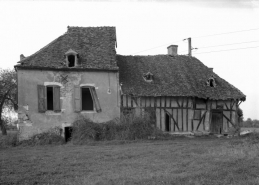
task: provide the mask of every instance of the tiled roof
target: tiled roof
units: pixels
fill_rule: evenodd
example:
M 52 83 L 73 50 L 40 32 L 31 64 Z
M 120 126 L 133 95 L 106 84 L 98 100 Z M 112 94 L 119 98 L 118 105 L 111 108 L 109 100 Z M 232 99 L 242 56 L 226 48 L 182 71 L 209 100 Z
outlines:
M 245 95 L 231 84 L 221 78 L 196 58 L 187 56 L 179 55 L 174 57 L 167 55 L 145 56 L 125 56 L 117 55 L 117 63 L 119 67 L 119 75 L 120 83 L 122 83 L 122 90 L 123 94 L 129 94 L 135 96 L 184 96 L 214 99 L 215 100 L 238 99 L 245 100 Z M 146 82 L 142 76 L 150 71 L 153 75 L 153 82 Z M 213 75 L 215 77 L 216 87 L 207 86 L 207 79 Z
M 66 66 L 65 53 L 71 49 L 79 54 L 78 61 L 80 65 L 74 68 L 87 69 L 94 69 L 117 70 L 118 68 L 116 64 L 116 52 L 115 48 L 116 38 L 116 32 L 115 27 L 68 27 L 67 32 L 53 41 L 49 44 L 30 56 L 20 61 L 16 67 L 33 68 L 50 68 L 57 69 L 64 68 L 62 69 L 69 68 Z

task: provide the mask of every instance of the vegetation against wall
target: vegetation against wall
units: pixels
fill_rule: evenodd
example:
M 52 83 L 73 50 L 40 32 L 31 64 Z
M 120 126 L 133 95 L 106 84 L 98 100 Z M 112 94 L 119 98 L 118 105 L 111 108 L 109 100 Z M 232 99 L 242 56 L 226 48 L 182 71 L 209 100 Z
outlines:
M 3 123 L 5 123 L 3 120 L 3 113 L 5 109 L 11 110 L 18 109 L 17 96 L 17 76 L 15 71 L 14 70 L 4 69 L 0 69 L 0 124 L 1 130 L 3 135 L 7 135 L 6 128 L 6 124 Z

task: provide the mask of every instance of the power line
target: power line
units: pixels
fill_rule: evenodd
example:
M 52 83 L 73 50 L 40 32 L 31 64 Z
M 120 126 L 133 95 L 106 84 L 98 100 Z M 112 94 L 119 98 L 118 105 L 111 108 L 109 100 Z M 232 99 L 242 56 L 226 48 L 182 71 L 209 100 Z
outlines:
M 207 35 L 203 36 L 191 37 L 194 38 L 200 38 L 214 36 L 218 35 L 229 34 L 241 32 L 250 31 L 259 30 L 259 28 L 255 28 L 255 29 L 244 30 L 229 32 L 222 33 Z
M 143 52 L 151 50 L 162 47 L 163 46 L 170 44 L 181 42 L 183 40 L 178 40 L 180 41 L 176 41 L 165 44 L 155 47 L 148 49 L 137 52 L 130 54 L 131 55 Z
M 258 48 L 259 46 L 254 46 L 256 47 L 251 47 L 239 48 L 224 50 L 220 50 L 207 52 L 195 53 L 196 54 L 210 53 L 217 52 L 228 51 L 235 50 L 239 50 L 253 48 Z
M 250 31 L 259 30 L 259 28 L 253 28 L 255 29 L 242 30 L 230 32 L 221 33 L 208 35 L 193 37 L 191 38 L 200 38 L 213 36 L 226 34 L 230 34 L 234 33 L 243 32 Z M 144 50 L 140 51 L 130 54 L 131 55 L 147 51 L 162 47 L 163 46 L 170 44 L 177 43 L 182 41 L 184 40 L 178 40 L 180 41 L 176 41 L 165 44 L 151 48 Z M 215 47 L 217 46 L 212 46 Z M 208 47 L 210 47 L 209 45 Z
M 259 40 L 255 41 L 251 41 L 245 42 L 235 43 L 225 44 L 221 45 L 217 45 L 202 47 L 198 47 L 199 49 L 202 48 L 208 48 L 212 47 L 225 46 L 230 45 L 241 44 L 246 43 L 259 42 Z

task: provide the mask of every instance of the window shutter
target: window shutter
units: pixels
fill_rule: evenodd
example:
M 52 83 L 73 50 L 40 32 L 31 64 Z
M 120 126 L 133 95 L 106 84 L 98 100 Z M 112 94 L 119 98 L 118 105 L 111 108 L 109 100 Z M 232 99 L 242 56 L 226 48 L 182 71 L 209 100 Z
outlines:
M 41 112 L 45 112 L 46 110 L 46 105 L 45 101 L 46 97 L 45 90 L 45 86 L 43 85 L 39 85 L 37 86 L 38 92 L 38 111 Z
M 80 112 L 81 110 L 81 99 L 80 86 L 74 86 L 74 106 L 75 112 Z
M 97 112 L 101 112 L 101 108 L 98 97 L 97 98 L 97 94 L 95 88 L 96 87 L 91 87 L 89 88 L 93 99 L 94 105 L 96 109 Z
M 61 111 L 60 100 L 60 87 L 58 86 L 54 86 L 53 89 L 53 105 L 54 111 L 58 112 Z

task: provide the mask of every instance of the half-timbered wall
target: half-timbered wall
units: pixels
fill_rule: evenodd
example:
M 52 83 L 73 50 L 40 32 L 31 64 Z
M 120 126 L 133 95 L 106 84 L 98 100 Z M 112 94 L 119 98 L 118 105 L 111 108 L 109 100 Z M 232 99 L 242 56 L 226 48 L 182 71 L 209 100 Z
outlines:
M 156 126 L 163 131 L 177 132 L 196 131 L 210 131 L 211 127 L 211 117 L 212 111 L 216 110 L 221 112 L 223 117 L 223 132 L 228 132 L 230 127 L 231 127 L 235 124 L 236 120 L 237 101 L 231 100 L 221 101 L 200 99 L 188 97 L 166 97 L 162 96 L 154 97 L 134 97 L 126 95 L 121 95 L 121 105 L 122 109 L 131 110 L 131 112 L 137 116 L 142 116 L 143 112 L 147 109 L 153 108 L 155 113 L 156 121 Z

